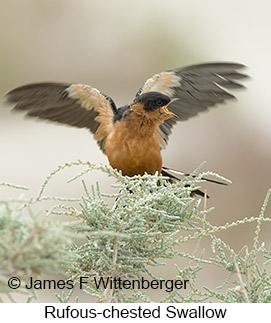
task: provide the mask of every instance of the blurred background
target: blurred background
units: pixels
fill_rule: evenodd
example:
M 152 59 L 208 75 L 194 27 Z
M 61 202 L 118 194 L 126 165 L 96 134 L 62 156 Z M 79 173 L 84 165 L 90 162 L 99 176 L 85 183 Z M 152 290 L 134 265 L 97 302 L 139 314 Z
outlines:
M 0 30 L 1 40 L 0 63 L 0 97 L 14 87 L 32 82 L 53 81 L 78 82 L 94 86 L 112 97 L 119 106 L 131 102 L 139 87 L 153 74 L 175 67 L 209 61 L 230 61 L 242 63 L 249 67 L 243 71 L 252 77 L 246 82 L 247 90 L 233 92 L 239 99 L 219 106 L 189 121 L 177 124 L 174 129 L 167 147 L 163 152 L 164 165 L 191 173 L 203 160 L 207 162 L 203 169 L 219 173 L 233 182 L 229 187 L 205 184 L 211 197 L 207 204 L 216 208 L 207 218 L 214 224 L 219 225 L 239 219 L 258 215 L 271 181 L 271 106 L 270 76 L 271 70 L 270 14 L 271 6 L 269 1 L 230 0 L 226 1 L 207 0 L 203 1 L 167 0 L 132 1 L 118 0 L 113 1 L 97 0 L 0 0 Z M 107 164 L 107 159 L 101 152 L 88 131 L 24 118 L 21 114 L 11 113 L 2 99 L 0 113 L 0 181 L 24 185 L 30 188 L 25 194 L 26 199 L 37 195 L 43 179 L 57 166 L 69 161 L 84 160 L 99 164 Z M 67 179 L 80 171 L 72 169 L 56 176 L 45 190 L 48 195 L 77 197 L 83 194 L 81 183 L 66 184 Z M 251 247 L 255 225 L 245 225 L 220 235 L 236 251 L 246 244 Z M 93 172 L 86 177 L 89 184 L 99 181 L 104 192 L 111 192 L 112 181 L 102 174 Z M 17 197 L 20 192 L 7 188 L 0 188 L 0 198 Z M 270 224 L 262 232 L 261 239 L 270 248 Z M 219 273 L 211 273 L 212 280 L 220 279 Z M 49 296 L 42 294 L 40 300 L 50 300 Z M 164 267 L 157 274 L 165 278 Z M 44 207 L 38 204 L 37 209 Z

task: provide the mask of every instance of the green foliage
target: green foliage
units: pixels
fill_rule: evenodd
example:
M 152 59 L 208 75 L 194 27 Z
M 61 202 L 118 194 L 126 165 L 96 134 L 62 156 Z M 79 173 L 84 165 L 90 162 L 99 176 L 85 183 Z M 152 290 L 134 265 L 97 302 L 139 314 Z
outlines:
M 12 299 L 11 290 L 7 284 L 9 278 L 15 276 L 19 278 L 23 281 L 28 280 L 30 276 L 35 277 L 45 273 L 54 274 L 63 272 L 63 266 L 65 263 L 62 252 L 63 248 L 71 244 L 73 233 L 68 229 L 67 224 L 47 219 L 41 219 L 36 215 L 34 215 L 30 212 L 28 217 L 23 217 L 18 208 L 22 204 L 18 201 L 15 203 L 0 202 L 0 293 L 6 294 Z M 25 293 L 27 290 L 21 287 L 15 291 Z
M 267 206 L 271 191 L 267 193 L 262 209 L 258 217 L 245 218 L 222 226 L 214 226 L 205 217 L 212 209 L 201 208 L 201 200 L 191 197 L 191 191 L 198 188 L 204 176 L 211 175 L 222 178 L 209 172 L 199 174 L 199 169 L 193 173 L 196 177 L 186 177 L 176 184 L 168 184 L 165 177 L 145 175 L 129 178 L 107 166 L 99 166 L 79 161 L 74 163 L 67 163 L 53 171 L 45 180 L 37 197 L 30 200 L 19 203 L 19 207 L 2 202 L 0 210 L 0 268 L 2 275 L 0 282 L 0 293 L 11 293 L 6 284 L 8 277 L 16 275 L 29 276 L 37 275 L 47 272 L 55 272 L 62 267 L 66 270 L 67 278 L 79 283 L 81 277 L 88 277 L 89 284 L 84 286 L 84 292 L 101 302 L 133 302 L 138 301 L 147 302 L 151 301 L 147 292 L 135 289 L 129 292 L 115 288 L 96 288 L 95 279 L 111 277 L 131 280 L 136 279 L 161 279 L 153 274 L 153 266 L 169 266 L 162 261 L 173 258 L 176 264 L 186 259 L 186 265 L 176 267 L 176 277 L 167 277 L 166 279 L 189 280 L 186 291 L 175 289 L 167 293 L 162 302 L 205 302 L 209 301 L 230 302 L 271 302 L 271 275 L 270 270 L 271 250 L 263 244 L 259 245 L 261 227 L 263 223 L 270 225 L 271 219 L 265 216 Z M 100 192 L 99 185 L 89 186 L 83 181 L 85 194 L 80 199 L 78 209 L 70 204 L 79 200 L 43 196 L 46 186 L 53 176 L 64 169 L 84 165 L 84 170 L 69 181 L 76 180 L 94 169 L 102 171 L 116 179 L 117 194 L 104 194 Z M 251 222 L 256 226 L 252 250 L 245 245 L 238 253 L 218 236 L 219 232 Z M 40 201 L 49 199 L 61 202 L 50 209 L 46 214 L 64 214 L 72 216 L 75 220 L 71 223 L 57 223 L 47 218 L 40 223 L 35 215 L 23 220 L 20 215 L 20 211 Z M 202 271 L 209 270 L 209 267 L 215 267 L 226 273 L 225 278 L 217 288 L 211 288 L 208 282 L 200 289 L 199 278 Z M 202 238 L 209 239 L 210 250 L 201 250 L 200 256 L 195 256 Z M 72 290 L 68 294 L 56 295 L 59 301 L 66 302 L 71 300 Z M 185 252 L 187 242 L 196 242 L 195 252 Z M 72 237 L 84 237 L 80 241 L 76 240 L 71 244 Z

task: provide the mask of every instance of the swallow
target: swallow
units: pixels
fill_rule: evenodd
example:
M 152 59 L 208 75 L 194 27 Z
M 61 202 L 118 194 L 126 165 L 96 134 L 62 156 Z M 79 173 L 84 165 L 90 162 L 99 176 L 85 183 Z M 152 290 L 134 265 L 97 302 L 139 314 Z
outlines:
M 6 94 L 7 103 L 15 105 L 13 110 L 25 112 L 26 116 L 34 117 L 89 130 L 93 135 L 103 153 L 105 153 L 111 166 L 128 176 L 158 173 L 164 175 L 169 175 L 169 169 L 162 166 L 161 149 L 165 149 L 173 127 L 177 122 L 187 120 L 206 110 L 210 107 L 226 101 L 235 98 L 228 90 L 245 87 L 238 82 L 248 76 L 238 71 L 246 66 L 241 64 L 224 62 L 216 63 L 206 63 L 168 70 L 154 75 L 146 81 L 136 94 L 131 103 L 118 108 L 112 98 L 92 86 L 75 83 L 34 83 L 15 88 Z

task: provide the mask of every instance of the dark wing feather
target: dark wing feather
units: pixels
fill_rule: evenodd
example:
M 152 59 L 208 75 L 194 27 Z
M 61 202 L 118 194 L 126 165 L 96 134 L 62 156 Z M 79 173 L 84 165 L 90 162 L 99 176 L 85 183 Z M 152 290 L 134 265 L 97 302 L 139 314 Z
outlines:
M 38 83 L 36 84 L 31 84 L 16 88 L 8 93 L 6 97 L 8 102 L 15 105 L 13 110 L 26 112 L 27 116 L 35 117 L 73 126 L 81 128 L 88 128 L 94 134 L 94 138 L 98 141 L 100 148 L 104 151 L 103 147 L 105 139 L 113 125 L 114 116 L 117 110 L 114 101 L 108 96 L 91 86 L 79 84 L 51 83 Z
M 166 143 L 173 127 L 177 121 L 183 121 L 188 119 L 216 104 L 222 103 L 226 100 L 234 98 L 232 94 L 228 93 L 226 89 L 232 89 L 241 88 L 244 86 L 235 80 L 242 80 L 248 76 L 240 73 L 236 71 L 246 66 L 241 64 L 231 63 L 209 63 L 205 64 L 194 65 L 167 71 L 155 75 L 146 81 L 142 88 L 137 92 L 136 97 L 144 93 L 151 91 L 159 92 L 169 96 L 171 98 L 178 98 L 180 99 L 170 104 L 169 109 L 178 117 L 166 120 L 158 127 Z

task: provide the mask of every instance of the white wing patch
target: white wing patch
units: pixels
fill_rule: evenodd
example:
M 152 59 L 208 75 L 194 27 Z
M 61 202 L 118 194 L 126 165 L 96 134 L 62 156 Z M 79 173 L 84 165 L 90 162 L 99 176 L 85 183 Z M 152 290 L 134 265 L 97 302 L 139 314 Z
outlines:
M 169 97 L 173 97 L 175 93 L 173 88 L 175 87 L 179 87 L 181 82 L 181 77 L 177 75 L 173 72 L 163 72 L 159 74 L 156 74 L 151 78 L 146 81 L 141 92 L 144 93 L 152 91 L 159 92 L 169 96 Z
M 98 114 L 94 120 L 100 124 L 94 135 L 94 138 L 99 141 L 105 138 L 110 132 L 113 128 L 113 123 L 114 113 L 110 104 L 110 103 L 102 93 L 98 90 L 88 85 L 78 84 L 73 84 L 68 88 L 66 89 L 69 97 L 75 99 L 79 102 L 81 107 L 82 107 L 88 111 L 95 110 Z
M 103 101 L 107 99 L 103 96 L 102 96 L 100 91 L 88 85 L 78 84 L 73 84 L 68 88 L 66 90 L 68 93 L 68 97 L 79 100 L 81 106 L 87 110 L 92 110 L 100 105 L 101 105 L 101 100 Z

